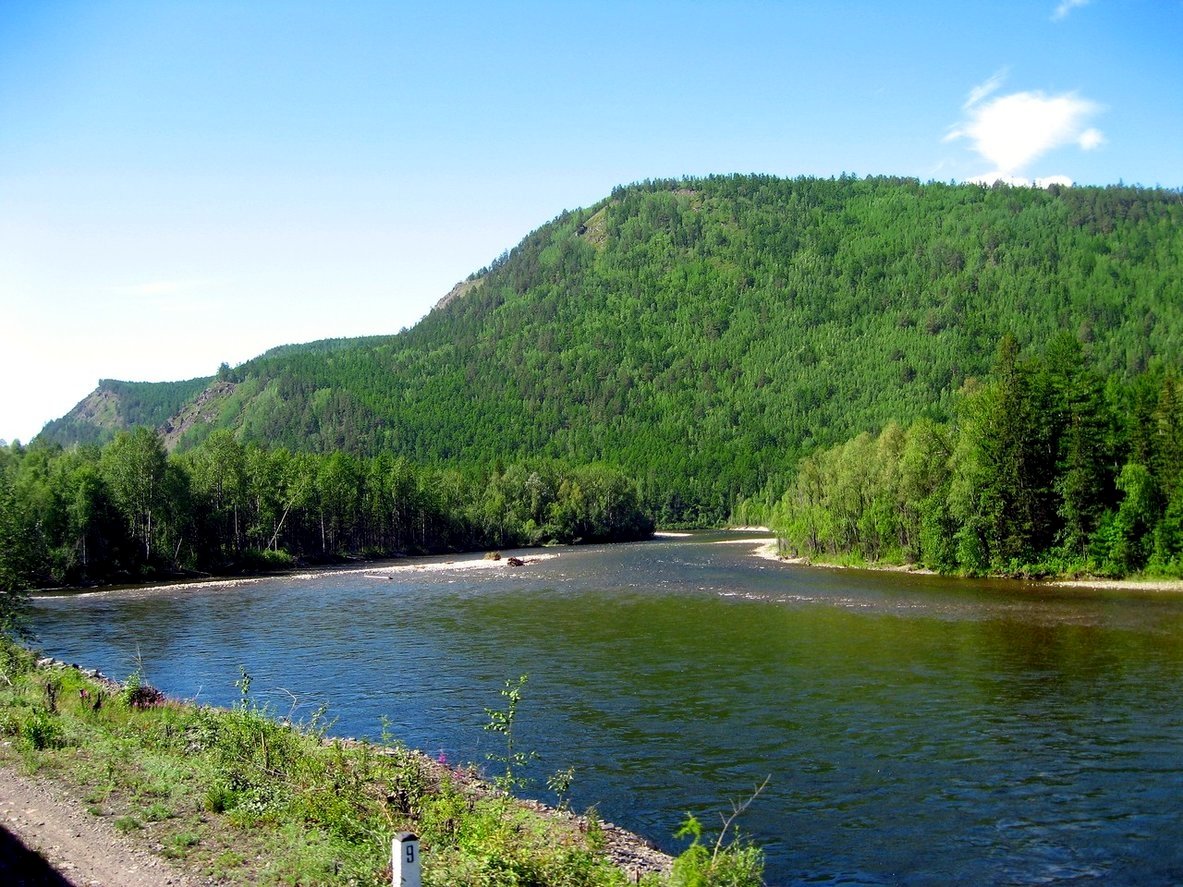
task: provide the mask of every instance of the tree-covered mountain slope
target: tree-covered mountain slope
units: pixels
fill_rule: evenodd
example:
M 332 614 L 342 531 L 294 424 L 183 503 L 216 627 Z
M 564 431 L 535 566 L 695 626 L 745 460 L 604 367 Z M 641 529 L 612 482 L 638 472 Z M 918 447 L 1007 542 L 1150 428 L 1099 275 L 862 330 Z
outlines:
M 619 464 L 640 482 L 643 496 L 659 521 L 721 519 L 737 496 L 780 483 L 800 455 L 888 422 L 944 415 L 964 380 L 986 372 L 1005 333 L 1036 346 L 1064 329 L 1083 342 L 1093 367 L 1105 375 L 1125 376 L 1178 357 L 1183 339 L 1183 194 L 1138 188 L 989 188 L 884 178 L 822 180 L 732 176 L 645 183 L 620 189 L 593 207 L 563 213 L 451 293 L 417 326 L 396 336 L 277 349 L 229 371 L 176 441 L 183 450 L 222 426 L 249 440 L 314 451 L 392 452 L 422 463 L 490 464 L 535 456 Z M 67 443 L 69 437 L 50 427 L 45 434 Z
M 120 430 L 141 426 L 166 428 L 171 419 L 182 411 L 205 391 L 213 380 L 209 377 L 183 381 L 159 383 L 131 382 L 108 379 L 101 380 L 97 388 L 64 416 L 48 423 L 38 437 L 63 444 L 84 443 L 106 443 Z

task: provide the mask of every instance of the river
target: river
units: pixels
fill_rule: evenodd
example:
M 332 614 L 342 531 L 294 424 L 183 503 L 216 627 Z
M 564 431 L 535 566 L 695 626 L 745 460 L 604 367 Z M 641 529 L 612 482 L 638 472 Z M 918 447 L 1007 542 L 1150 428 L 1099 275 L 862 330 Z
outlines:
M 1092 884 L 1183 883 L 1183 597 L 790 566 L 757 558 L 735 534 L 698 533 L 635 544 L 546 550 L 557 556 L 518 567 L 452 569 L 322 573 L 233 586 L 40 597 L 34 601 L 34 625 L 45 653 L 123 678 L 140 665 L 148 681 L 175 696 L 223 706 L 236 700 L 240 665 L 253 676 L 253 694 L 280 715 L 304 718 L 327 702 L 334 734 L 378 738 L 384 733 L 452 762 L 486 763 L 501 737 L 482 729 L 507 680 L 528 674 L 516 725 L 519 749 L 538 751 L 530 794 L 546 798 L 545 776 L 570 765 L 576 770 L 570 800 L 677 853 L 673 833 L 688 810 L 711 830 L 767 776 L 769 785 L 737 822 L 766 851 L 768 884 Z

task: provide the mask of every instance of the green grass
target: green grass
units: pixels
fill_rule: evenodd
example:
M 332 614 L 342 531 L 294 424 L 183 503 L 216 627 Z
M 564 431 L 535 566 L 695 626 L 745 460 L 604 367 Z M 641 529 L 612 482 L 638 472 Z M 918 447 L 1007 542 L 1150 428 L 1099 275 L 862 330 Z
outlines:
M 539 814 L 461 772 L 454 772 L 417 752 L 327 739 L 319 729 L 286 725 L 249 699 L 249 678 L 244 674 L 242 703 L 228 711 L 165 700 L 134 707 L 123 694 L 94 682 L 72 667 L 35 668 L 31 654 L 0 639 L 0 732 L 11 739 L 0 747 L 0 764 L 38 773 L 69 786 L 94 816 L 109 819 L 115 829 L 206 876 L 240 884 L 389 884 L 391 838 L 402 830 L 420 835 L 425 887 L 536 885 L 591 887 L 631 884 L 604 854 L 601 832 L 593 826 L 581 830 L 574 819 Z M 650 885 L 719 884 L 758 885 L 759 875 L 742 881 L 688 876 L 692 859 L 671 877 L 649 875 L 639 883 Z M 724 852 L 742 852 L 746 872 L 754 849 L 747 845 Z M 711 862 L 713 868 L 727 870 L 727 856 Z

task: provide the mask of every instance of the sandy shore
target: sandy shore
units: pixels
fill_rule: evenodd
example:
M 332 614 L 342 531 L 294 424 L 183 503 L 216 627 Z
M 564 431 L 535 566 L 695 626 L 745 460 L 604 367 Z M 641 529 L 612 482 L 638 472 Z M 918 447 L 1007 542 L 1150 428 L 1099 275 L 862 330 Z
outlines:
M 834 570 L 851 569 L 863 569 L 883 572 L 904 573 L 923 575 L 937 575 L 934 571 L 912 564 L 897 565 L 885 564 L 870 564 L 854 567 L 842 564 L 834 564 L 822 562 L 815 562 L 805 557 L 786 557 L 779 555 L 778 550 L 777 539 L 773 538 L 765 540 L 752 540 L 763 543 L 754 554 L 760 558 L 788 565 Z
M 348 574 L 363 574 L 377 578 L 390 578 L 403 573 L 466 571 L 496 569 L 511 569 L 557 558 L 559 554 L 552 552 L 507 556 L 494 559 L 479 555 L 461 560 L 437 561 L 403 564 L 377 568 L 372 567 L 359 569 L 338 570 L 333 572 Z M 317 574 L 307 574 L 296 578 L 312 578 Z M 510 564 L 510 559 L 521 563 Z
M 1117 580 L 1094 578 L 1076 579 L 1052 580 L 1045 583 L 1054 587 L 1126 591 L 1138 591 L 1162 593 L 1183 593 L 1183 580 L 1149 579 L 1133 579 Z
M 1038 583 L 1055 588 L 1167 593 L 1183 593 L 1183 580 L 1155 579 L 1126 579 L 1120 580 L 1097 578 L 1043 580 Z M 828 569 L 861 569 L 922 575 L 941 575 L 934 571 L 914 565 L 864 565 L 853 568 L 838 564 L 816 563 L 807 558 L 799 557 L 781 557 L 777 552 L 776 539 L 766 540 L 750 540 L 760 544 L 754 554 L 758 557 L 783 564 Z M 962 577 L 950 576 L 951 580 Z M 737 542 L 742 540 L 726 540 Z
M 364 575 L 375 579 L 390 580 L 401 574 L 472 571 L 479 570 L 510 569 L 556 558 L 560 555 L 553 552 L 538 552 L 490 559 L 479 553 L 454 560 L 441 561 L 434 558 L 410 559 L 405 563 L 383 566 L 375 565 L 353 568 L 330 567 L 293 573 L 280 573 L 270 576 L 185 581 L 139 586 L 120 586 L 73 592 L 78 596 L 84 596 L 188 590 L 234 588 L 277 579 L 297 581 L 313 580 L 328 575 Z M 50 593 L 34 593 L 31 598 L 48 597 Z M 520 563 L 510 564 L 511 557 Z M 63 592 L 54 591 L 51 595 L 56 596 Z

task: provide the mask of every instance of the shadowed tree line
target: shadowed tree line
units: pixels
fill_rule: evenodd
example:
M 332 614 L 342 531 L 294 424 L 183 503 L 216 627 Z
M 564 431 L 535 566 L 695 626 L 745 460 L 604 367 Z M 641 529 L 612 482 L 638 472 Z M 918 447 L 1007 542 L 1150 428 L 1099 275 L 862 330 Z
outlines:
M 1174 371 L 1143 372 L 1126 382 L 1104 377 L 1089 366 L 1084 349 L 1074 338 L 1061 334 L 1038 353 L 1024 356 L 1012 336 L 1002 339 L 992 373 L 984 381 L 970 380 L 959 391 L 949 423 L 922 418 L 905 427 L 893 421 L 877 435 L 866 433 L 800 460 L 790 489 L 774 503 L 747 502 L 740 510 L 741 519 L 769 518 L 788 553 L 813 557 L 854 557 L 860 560 L 917 563 L 944 572 L 1042 575 L 1087 572 L 1118 576 L 1144 571 L 1162 575 L 1183 576 L 1183 386 Z
M 344 558 L 536 545 L 543 543 L 640 539 L 654 528 L 640 510 L 636 488 L 621 472 L 601 465 L 573 467 L 549 460 L 478 472 L 420 467 L 393 455 L 365 458 L 342 452 L 320 455 L 240 443 L 229 431 L 213 432 L 202 445 L 179 455 L 168 455 L 158 432 L 140 428 L 120 433 L 105 446 L 60 447 L 46 442 L 0 449 L 0 588 L 7 590 L 80 583 L 122 581 L 186 572 L 227 573 L 303 562 L 329 562 Z

